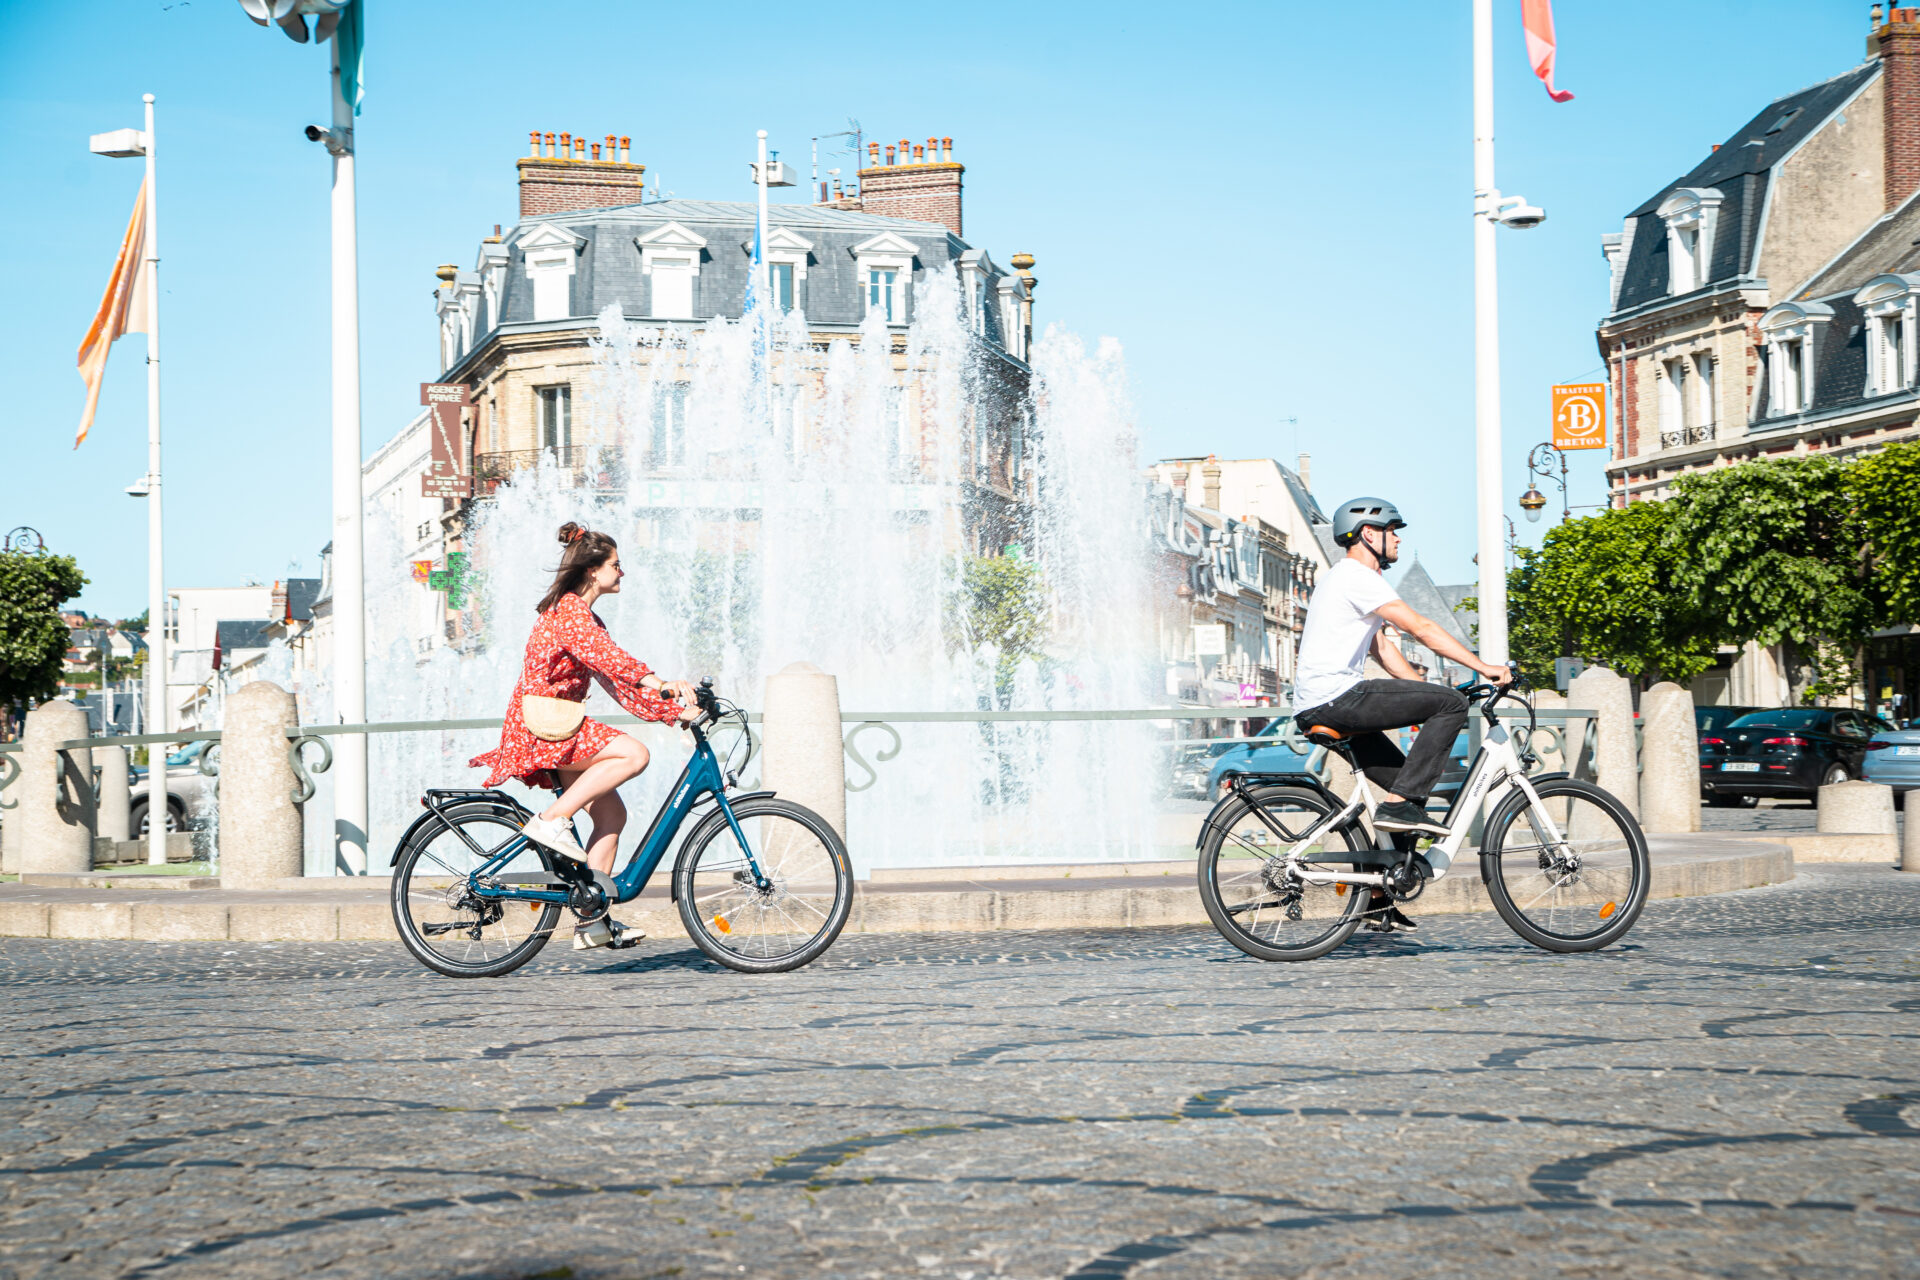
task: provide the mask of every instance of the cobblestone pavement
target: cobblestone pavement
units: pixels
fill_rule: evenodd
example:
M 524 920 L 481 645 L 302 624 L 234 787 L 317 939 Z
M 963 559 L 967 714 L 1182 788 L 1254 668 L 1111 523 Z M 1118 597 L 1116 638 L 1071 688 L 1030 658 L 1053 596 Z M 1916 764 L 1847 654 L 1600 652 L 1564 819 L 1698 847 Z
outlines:
M 806 972 L 756 979 L 719 971 L 681 945 L 538 959 L 512 978 L 462 983 L 421 972 L 393 946 L 0 942 L 5 1116 L 0 1132 L 0 1276 L 594 1278 L 730 1275 L 864 1277 L 1752 1277 L 1920 1276 L 1920 875 L 1821 865 L 1787 886 L 1655 904 L 1618 949 L 1574 958 L 1530 950 L 1491 916 L 1430 917 L 1416 938 L 1367 934 L 1312 965 L 1266 965 L 1242 957 L 1206 930 L 849 937 Z

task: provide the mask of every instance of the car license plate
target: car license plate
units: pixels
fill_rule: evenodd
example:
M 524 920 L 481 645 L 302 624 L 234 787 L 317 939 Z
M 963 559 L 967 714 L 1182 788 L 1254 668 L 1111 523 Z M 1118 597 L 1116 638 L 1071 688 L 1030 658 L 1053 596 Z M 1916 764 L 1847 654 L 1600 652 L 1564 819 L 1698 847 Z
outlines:
M 1760 764 L 1752 762 L 1734 762 L 1721 765 L 1724 772 L 1758 772 Z
M 1896 750 L 1896 756 L 1920 756 L 1920 745 L 1897 745 Z

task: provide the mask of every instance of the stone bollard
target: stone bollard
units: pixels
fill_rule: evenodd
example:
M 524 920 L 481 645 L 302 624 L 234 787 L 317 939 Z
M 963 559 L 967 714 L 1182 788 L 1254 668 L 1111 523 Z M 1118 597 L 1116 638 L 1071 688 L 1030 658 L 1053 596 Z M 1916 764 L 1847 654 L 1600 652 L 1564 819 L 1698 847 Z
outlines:
M 1643 694 L 1641 704 L 1643 770 L 1640 777 L 1641 823 L 1648 832 L 1687 833 L 1701 830 L 1698 733 L 1691 693 L 1677 684 L 1663 681 Z
M 1631 697 L 1628 681 L 1607 669 L 1593 666 L 1570 682 L 1568 699 L 1571 706 L 1594 711 L 1598 719 L 1598 741 L 1594 757 L 1589 763 L 1598 785 L 1620 800 L 1637 819 L 1640 812 L 1638 757 Z
M 90 751 L 58 752 L 55 742 L 89 737 L 87 712 L 70 702 L 54 699 L 35 708 L 26 715 L 22 752 L 18 755 L 22 776 L 8 791 L 9 798 L 18 795 L 18 807 L 9 812 L 9 863 L 19 872 L 82 874 L 92 871 L 93 807 Z
M 255 681 L 227 697 L 219 760 L 219 872 L 222 889 L 271 889 L 283 878 L 301 876 L 303 868 L 303 816 L 291 798 L 296 779 L 288 757 L 290 742 L 285 732 L 297 724 L 294 696 L 269 681 Z
M 1816 831 L 1822 834 L 1896 834 L 1898 830 L 1894 814 L 1891 786 L 1865 781 L 1847 781 L 1818 788 Z
M 846 839 L 846 801 L 843 739 L 836 678 L 809 663 L 796 662 L 767 678 L 763 718 L 762 786 L 820 814 Z
M 1913 813 L 1909 809 L 1903 822 L 1902 855 L 1899 870 L 1920 873 L 1920 824 L 1913 821 Z
M 130 840 L 130 788 L 127 751 L 123 746 L 94 748 L 93 757 L 99 776 L 98 816 L 95 836 L 117 842 Z

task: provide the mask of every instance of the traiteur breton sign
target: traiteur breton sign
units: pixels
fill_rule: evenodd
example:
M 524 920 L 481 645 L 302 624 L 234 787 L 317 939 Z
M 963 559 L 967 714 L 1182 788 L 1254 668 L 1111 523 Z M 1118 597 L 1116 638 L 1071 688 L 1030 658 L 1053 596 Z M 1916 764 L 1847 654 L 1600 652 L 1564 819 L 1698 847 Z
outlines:
M 1557 449 L 1568 450 L 1603 448 L 1607 445 L 1605 412 L 1606 384 L 1558 384 L 1552 387 L 1552 443 Z

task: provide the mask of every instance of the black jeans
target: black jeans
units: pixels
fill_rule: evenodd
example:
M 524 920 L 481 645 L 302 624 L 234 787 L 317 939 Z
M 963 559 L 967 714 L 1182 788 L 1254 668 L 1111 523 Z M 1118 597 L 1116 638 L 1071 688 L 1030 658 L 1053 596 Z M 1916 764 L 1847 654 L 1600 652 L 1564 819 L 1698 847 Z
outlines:
M 1371 782 L 1408 800 L 1424 803 L 1444 769 L 1450 747 L 1467 721 L 1470 705 L 1464 695 L 1448 686 L 1405 680 L 1379 679 L 1363 681 L 1327 704 L 1296 714 L 1296 724 L 1302 731 L 1319 724 L 1349 735 L 1355 762 Z M 1412 726 L 1421 725 L 1410 755 L 1403 754 L 1382 730 Z

